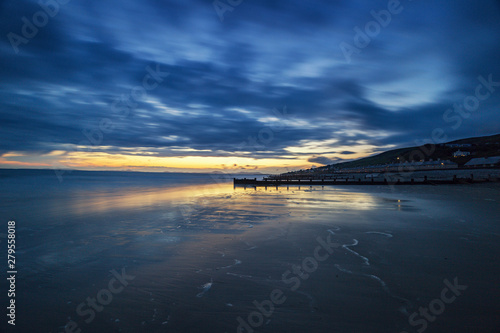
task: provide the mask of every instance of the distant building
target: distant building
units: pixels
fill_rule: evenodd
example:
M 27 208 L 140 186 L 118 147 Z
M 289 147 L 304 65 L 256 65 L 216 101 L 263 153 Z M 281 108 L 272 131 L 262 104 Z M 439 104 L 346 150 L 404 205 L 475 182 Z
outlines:
M 430 160 L 432 161 L 427 161 L 413 162 L 409 163 L 409 164 L 417 169 L 430 169 L 449 168 L 457 168 L 459 164 L 450 161 L 448 160 L 438 160 L 434 161 Z
M 469 156 L 471 153 L 467 151 L 464 151 L 458 150 L 452 155 L 455 157 L 460 157 Z
M 438 160 L 434 161 L 424 161 L 412 162 L 398 163 L 379 165 L 374 165 L 361 167 L 347 168 L 343 168 L 337 172 L 362 172 L 360 173 L 371 172 L 377 173 L 384 172 L 399 172 L 407 170 L 424 170 L 447 169 L 451 169 L 458 168 L 458 164 L 447 160 Z
M 445 144 L 446 147 L 455 148 L 468 148 L 472 147 L 472 144 Z
M 496 157 L 476 158 L 472 159 L 464 165 L 470 167 L 478 167 L 482 166 L 485 167 L 490 166 L 494 166 L 500 163 L 500 156 L 494 156 Z

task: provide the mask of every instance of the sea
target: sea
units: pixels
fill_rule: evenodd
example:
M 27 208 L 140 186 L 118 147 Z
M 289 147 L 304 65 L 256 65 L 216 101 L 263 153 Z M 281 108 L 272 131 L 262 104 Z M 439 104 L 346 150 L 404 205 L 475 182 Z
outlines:
M 0 169 L 0 247 L 3 259 L 0 290 L 3 313 L 0 328 L 1 332 L 104 332 L 350 332 L 500 332 L 500 184 L 494 183 L 465 185 L 365 186 L 317 186 L 245 187 L 233 185 L 233 177 L 260 178 L 264 175 L 117 172 L 113 171 L 71 171 L 58 176 L 53 170 L 14 170 Z

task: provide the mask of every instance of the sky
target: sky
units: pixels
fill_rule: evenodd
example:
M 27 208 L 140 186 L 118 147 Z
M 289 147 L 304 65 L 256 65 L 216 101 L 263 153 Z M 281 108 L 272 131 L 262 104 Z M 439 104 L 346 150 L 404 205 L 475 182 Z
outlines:
M 110 0 L 106 1 L 50 0 L 5 0 L 0 2 L 0 168 L 36 168 L 186 172 L 208 172 L 212 171 L 277 173 L 355 159 L 395 148 L 500 133 L 500 0 L 359 0 L 331 1 L 300 0 Z

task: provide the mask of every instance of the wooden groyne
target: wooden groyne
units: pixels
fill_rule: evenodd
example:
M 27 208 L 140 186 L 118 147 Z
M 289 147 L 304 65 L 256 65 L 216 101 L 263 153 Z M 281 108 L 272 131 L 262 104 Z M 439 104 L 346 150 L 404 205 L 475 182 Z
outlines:
M 382 180 L 371 179 L 367 180 L 359 178 L 327 179 L 311 179 L 307 180 L 301 179 L 268 179 L 258 180 L 255 178 L 246 178 L 240 179 L 234 178 L 234 185 L 237 186 L 291 186 L 342 185 L 440 185 L 463 184 L 467 184 L 491 182 L 498 182 L 498 179 L 484 179 L 464 178 L 460 178 L 454 177 L 453 179 L 441 180 L 428 179 L 426 177 L 422 180 L 417 180 L 413 179 L 409 180 L 390 180 L 386 178 Z

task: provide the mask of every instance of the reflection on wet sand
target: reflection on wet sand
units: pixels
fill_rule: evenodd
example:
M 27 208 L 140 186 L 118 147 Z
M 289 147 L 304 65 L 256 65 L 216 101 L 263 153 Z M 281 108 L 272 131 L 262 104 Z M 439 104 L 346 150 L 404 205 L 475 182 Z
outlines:
M 345 205 L 347 198 L 351 209 L 372 209 L 381 205 L 379 200 L 369 193 L 348 191 L 332 187 L 291 187 L 269 188 L 252 188 L 234 187 L 228 183 L 220 184 L 175 187 L 171 188 L 161 188 L 155 187 L 138 189 L 134 188 L 122 188 L 118 191 L 109 192 L 81 191 L 74 191 L 68 203 L 75 214 L 83 214 L 91 212 L 97 212 L 102 213 L 114 210 L 144 208 L 152 207 L 171 202 L 181 202 L 186 203 L 203 200 L 218 195 L 247 194 L 250 201 L 256 192 L 260 195 L 266 195 L 266 199 L 289 197 L 288 204 L 302 204 L 312 208 L 327 201 L 333 205 Z
M 91 212 L 96 213 L 103 213 L 115 210 L 122 210 L 145 209 L 168 203 L 186 201 L 198 200 L 205 196 L 209 197 L 231 192 L 232 186 L 228 184 L 218 184 L 214 185 L 198 185 L 182 186 L 171 188 L 161 188 L 155 187 L 136 189 L 138 188 L 122 188 L 118 191 L 108 192 L 101 192 L 87 191 L 75 192 L 71 202 L 68 203 L 75 214 L 83 214 Z
M 323 209 L 328 208 L 333 209 L 356 210 L 386 209 L 395 207 L 398 211 L 404 208 L 403 202 L 409 202 L 410 200 L 388 198 L 376 192 L 372 193 L 364 191 L 351 190 L 332 186 L 284 186 L 282 187 L 235 187 L 235 191 L 250 194 L 253 192 L 263 195 L 268 194 L 270 198 L 275 198 L 280 200 L 285 198 L 287 206 L 301 205 L 301 207 L 311 209 Z M 388 194 L 388 196 L 401 198 L 401 194 Z
M 51 220 L 27 230 L 23 238 L 23 269 L 26 284 L 36 286 L 29 297 L 19 296 L 30 312 L 54 290 L 45 288 L 55 284 L 60 288 L 50 305 L 36 311 L 37 317 L 31 320 L 46 331 L 53 331 L 71 316 L 86 330 L 96 332 L 120 331 L 125 332 L 193 332 L 234 332 L 238 324 L 235 318 L 255 312 L 254 300 L 265 300 L 274 288 L 282 289 L 288 300 L 262 325 L 263 329 L 275 332 L 306 331 L 325 332 L 335 330 L 341 332 L 366 331 L 366 327 L 408 328 L 405 313 L 411 313 L 418 300 L 435 295 L 426 291 L 429 284 L 441 285 L 442 279 L 457 276 L 483 293 L 480 285 L 473 286 L 475 275 L 471 271 L 491 272 L 482 277 L 481 283 L 490 284 L 496 279 L 493 256 L 498 232 L 493 216 L 483 213 L 481 225 L 473 222 L 477 212 L 499 211 L 490 195 L 472 205 L 467 203 L 469 195 L 455 191 L 451 199 L 447 189 L 434 189 L 432 194 L 414 187 L 410 191 L 401 186 L 396 192 L 386 188 L 289 187 L 271 188 L 240 188 L 228 183 L 198 186 L 122 188 L 93 191 L 71 191 L 61 206 L 61 198 L 50 198 L 68 218 L 63 223 Z M 109 279 L 109 270 L 122 268 L 137 278 L 87 327 L 75 313 L 76 304 L 89 295 L 94 295 Z M 313 254 L 319 237 L 330 237 L 340 245 L 296 291 L 283 281 L 282 274 Z

